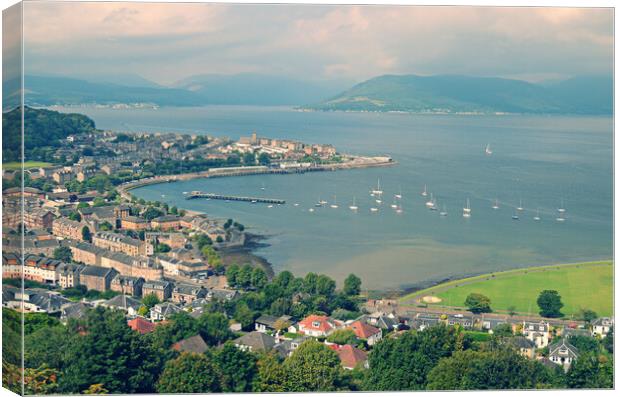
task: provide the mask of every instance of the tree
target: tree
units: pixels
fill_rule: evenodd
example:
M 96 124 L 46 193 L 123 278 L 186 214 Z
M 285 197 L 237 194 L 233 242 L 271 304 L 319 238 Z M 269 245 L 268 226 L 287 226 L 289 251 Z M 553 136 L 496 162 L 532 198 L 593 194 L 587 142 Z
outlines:
M 86 389 L 92 384 L 101 383 L 111 393 L 129 394 L 134 393 L 145 393 L 154 392 L 153 388 L 161 367 L 160 356 L 142 340 L 142 336 L 136 333 L 128 327 L 124 313 L 98 307 L 87 312 L 85 320 L 79 322 L 79 326 L 84 332 L 74 334 L 68 342 L 65 354 L 65 365 L 59 378 L 59 392 L 64 393 L 79 393 Z
M 540 309 L 540 315 L 544 317 L 553 318 L 562 317 L 563 315 L 560 311 L 564 305 L 561 301 L 561 297 L 556 290 L 543 290 L 540 294 L 537 300 L 537 303 Z
M 201 315 L 197 320 L 198 331 L 207 344 L 211 346 L 216 346 L 234 337 L 232 332 L 229 328 L 228 318 L 223 313 L 210 313 L 208 312 Z
M 513 317 L 516 313 L 516 307 L 513 305 L 509 306 L 508 307 L 508 313 L 510 317 Z
M 144 212 L 143 216 L 146 220 L 150 221 L 154 219 L 163 215 L 165 214 L 160 210 L 156 208 L 152 207 L 148 207 L 146 211 Z
M 106 221 L 103 222 L 99 224 L 99 229 L 102 231 L 110 231 L 114 229 L 114 226 L 108 222 Z
M 467 297 L 465 301 L 465 305 L 467 306 L 469 311 L 476 314 L 482 313 L 491 312 L 490 299 L 484 295 L 477 293 L 470 293 Z
M 501 324 L 499 324 L 493 331 L 493 335 L 497 337 L 508 337 L 513 336 L 513 332 L 511 324 L 505 323 Z
M 219 373 L 217 368 L 212 361 L 205 355 L 190 353 L 182 353 L 178 358 L 168 361 L 157 383 L 157 391 L 160 393 L 205 393 L 220 392 L 221 388 L 219 381 Z
M 598 355 L 591 353 L 586 353 L 580 355 L 571 365 L 566 375 L 568 388 L 585 388 L 589 389 L 608 388 L 613 388 L 613 363 L 612 359 L 604 355 Z
M 69 219 L 74 221 L 81 222 L 82 218 L 79 212 L 74 211 L 70 213 L 68 217 Z
M 258 160 L 261 165 L 269 165 L 271 161 L 271 160 L 270 156 L 266 153 L 261 153 L 259 156 Z
M 61 247 L 57 247 L 53 252 L 53 258 L 55 259 L 66 263 L 70 263 L 72 260 L 72 252 L 70 248 L 65 246 Z
M 258 371 L 257 379 L 254 387 L 254 391 L 259 392 L 283 392 L 287 391 L 284 384 L 286 375 L 283 365 L 282 365 L 278 356 L 274 351 L 269 352 L 261 355 L 257 363 Z
M 161 302 L 157 295 L 153 293 L 149 293 L 142 298 L 142 302 L 145 307 L 149 309 L 150 309 L 157 304 Z
M 251 353 L 239 349 L 230 342 L 228 342 L 223 347 L 215 356 L 217 364 L 221 374 L 221 387 L 223 392 L 248 392 L 252 391 L 252 385 L 257 374 L 256 357 Z
M 325 275 L 319 275 L 316 282 L 316 293 L 323 295 L 327 297 L 331 296 L 335 292 L 336 285 L 335 281 Z
M 575 347 L 576 347 L 580 354 L 585 352 L 600 353 L 600 346 L 598 340 L 589 336 L 577 335 L 572 335 L 568 337 L 568 342 Z
M 546 368 L 539 362 L 525 358 L 512 349 L 500 349 L 491 351 L 476 351 L 472 350 L 458 351 L 450 357 L 442 358 L 434 368 L 428 373 L 428 389 L 435 390 L 469 390 L 492 389 L 532 389 L 542 387 L 550 387 L 553 381 L 553 377 Z
M 226 275 L 229 286 L 233 287 L 237 285 L 237 277 L 240 269 L 238 265 L 237 264 L 233 264 L 229 266 L 228 267 L 226 271 Z
M 285 390 L 292 392 L 325 391 L 334 391 L 342 389 L 343 373 L 339 359 L 336 353 L 323 344 L 314 340 L 308 340 L 301 344 L 294 352 L 291 356 L 286 359 L 284 363 L 285 377 Z
M 25 366 L 31 368 L 38 368 L 44 366 L 60 370 L 64 364 L 63 356 L 71 336 L 66 327 L 59 325 L 51 327 L 43 327 L 26 336 L 24 340 L 24 354 Z
M 333 332 L 325 339 L 329 342 L 335 343 L 339 345 L 343 345 L 348 344 L 356 345 L 359 341 L 356 336 L 354 332 L 350 329 L 341 329 Z
M 234 319 L 240 323 L 241 323 L 243 329 L 250 329 L 254 322 L 255 317 L 253 312 L 244 301 L 239 301 L 236 306 L 234 315 Z
M 577 314 L 577 318 L 587 323 L 590 323 L 598 317 L 597 313 L 590 309 L 581 308 Z
M 82 228 L 81 235 L 82 233 L 82 238 L 84 241 L 91 242 L 92 240 L 92 238 L 90 230 L 87 226 L 85 226 Z
M 361 291 L 361 285 L 362 283 L 360 278 L 353 274 L 350 274 L 344 281 L 344 285 L 343 292 L 347 295 L 359 295 Z
M 613 351 L 614 343 L 614 330 L 613 326 L 612 326 L 606 336 L 602 341 L 602 346 L 606 349 L 608 353 L 613 354 L 614 350 Z
M 422 390 L 426 388 L 427 376 L 429 372 L 441 358 L 449 357 L 454 351 L 466 349 L 471 345 L 471 341 L 455 328 L 440 325 L 424 329 L 419 332 L 411 331 L 405 332 L 397 338 L 387 338 L 374 345 L 369 357 L 369 371 L 364 383 L 364 389 L 369 390 L 381 391 L 388 390 Z
M 258 267 L 256 267 L 252 270 L 251 279 L 251 283 L 253 287 L 257 289 L 261 289 L 267 284 L 268 280 L 267 276 L 265 272 L 262 268 Z

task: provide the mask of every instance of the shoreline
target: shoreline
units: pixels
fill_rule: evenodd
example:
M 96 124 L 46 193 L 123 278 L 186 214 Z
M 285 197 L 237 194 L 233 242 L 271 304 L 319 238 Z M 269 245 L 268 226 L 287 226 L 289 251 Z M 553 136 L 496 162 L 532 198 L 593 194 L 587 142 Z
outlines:
M 255 250 L 262 247 L 268 246 L 270 245 L 261 241 L 268 239 L 268 236 L 251 233 L 246 233 L 246 238 L 244 244 L 241 246 L 227 248 L 223 248 L 219 250 L 221 254 L 223 261 L 226 266 L 233 264 L 236 264 L 242 266 L 247 263 L 255 267 L 257 266 L 263 269 L 270 280 L 275 276 L 275 271 L 273 267 L 273 264 L 263 257 L 255 254 Z

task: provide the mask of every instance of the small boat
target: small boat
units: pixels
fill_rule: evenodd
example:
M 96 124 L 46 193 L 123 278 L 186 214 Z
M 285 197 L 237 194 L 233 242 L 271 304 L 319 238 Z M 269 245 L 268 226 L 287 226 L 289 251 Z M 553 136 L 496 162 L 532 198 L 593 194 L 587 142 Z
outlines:
M 393 202 L 391 205 L 391 208 L 395 209 L 399 206 L 395 203 L 397 202 Z
M 378 204 L 381 204 L 382 202 L 382 200 L 378 199 L 377 199 L 374 201 Z
M 564 202 L 562 198 L 561 203 L 560 207 L 556 210 L 560 213 L 564 213 L 566 211 L 564 207 Z
M 492 209 L 499 209 L 499 204 L 497 199 L 496 198 L 494 205 L 493 204 Z
M 353 203 L 348 207 L 353 211 L 357 211 L 358 209 L 358 205 L 357 207 L 355 200 L 355 196 L 353 199 Z
M 338 208 L 337 200 L 336 199 L 336 195 L 334 195 L 334 200 L 333 204 L 330 205 L 331 208 L 336 209 Z
M 397 199 L 401 199 L 402 197 L 402 189 L 399 185 L 399 193 L 397 194 L 395 194 L 395 198 Z
M 557 222 L 564 222 L 565 220 L 566 219 L 562 216 L 558 216 L 556 219 Z
M 430 195 L 430 200 L 425 203 L 426 207 L 430 208 L 433 207 L 434 203 L 433 196 L 432 192 Z
M 515 220 L 519 220 L 519 217 L 516 211 L 512 216 L 512 219 Z
M 376 189 L 371 190 L 371 194 L 379 195 L 383 194 L 383 192 L 380 187 L 380 181 L 378 178 L 377 185 Z
M 536 221 L 540 221 L 541 219 L 539 213 L 539 209 L 537 209 L 537 212 L 533 219 Z
M 188 192 L 183 192 L 184 195 L 188 194 Z
M 265 190 L 265 185 L 263 182 L 262 185 L 260 189 L 263 190 Z
M 315 203 L 315 207 L 321 207 L 325 205 L 326 203 L 326 201 L 320 199 L 320 196 L 316 204 Z
M 257 200 L 251 200 L 252 205 L 253 204 L 257 203 Z
M 294 203 L 295 208 L 296 207 L 299 206 L 299 203 Z
M 396 208 L 396 213 L 398 213 L 398 214 L 402 213 L 402 207 L 400 206 L 398 206 L 397 210 Z
M 268 208 L 273 208 L 273 204 L 272 206 L 271 204 L 266 207 Z
M 468 197 L 466 206 L 467 207 L 463 208 L 463 217 L 468 218 L 472 217 L 471 216 L 471 211 L 469 198 Z
M 520 200 L 519 207 L 516 208 L 518 212 L 519 211 L 523 211 L 522 202 L 521 198 Z
M 311 212 L 314 212 L 314 208 L 311 208 L 307 211 Z
M 485 153 L 486 155 L 490 155 L 494 152 L 491 151 L 490 144 L 487 144 L 487 145 L 485 149 Z
M 427 192 L 427 187 L 425 183 L 424 188 L 424 189 L 422 193 L 420 194 L 425 197 L 429 194 Z
M 378 210 L 379 209 L 375 207 L 371 207 L 370 210 L 372 212 L 377 212 Z
M 442 211 L 438 214 L 443 217 L 444 217 L 448 215 L 448 213 L 446 209 L 446 207 L 444 204 Z

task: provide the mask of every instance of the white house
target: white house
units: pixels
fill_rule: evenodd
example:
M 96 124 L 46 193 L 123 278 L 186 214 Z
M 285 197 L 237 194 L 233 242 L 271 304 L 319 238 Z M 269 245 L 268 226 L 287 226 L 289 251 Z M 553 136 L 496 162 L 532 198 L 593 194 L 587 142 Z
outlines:
M 548 346 L 550 338 L 549 336 L 550 332 L 550 328 L 549 323 L 543 321 L 537 322 L 529 322 L 523 321 L 523 336 L 534 343 L 537 348 L 543 348 Z
M 578 355 L 578 349 L 563 339 L 561 341 L 556 343 L 549 346 L 549 359 L 554 363 L 563 366 L 564 370 L 567 372 L 572 362 L 577 359 Z
M 614 319 L 607 317 L 599 318 L 592 322 L 592 336 L 598 336 L 602 338 L 606 337 L 606 336 L 610 330 L 614 323 Z

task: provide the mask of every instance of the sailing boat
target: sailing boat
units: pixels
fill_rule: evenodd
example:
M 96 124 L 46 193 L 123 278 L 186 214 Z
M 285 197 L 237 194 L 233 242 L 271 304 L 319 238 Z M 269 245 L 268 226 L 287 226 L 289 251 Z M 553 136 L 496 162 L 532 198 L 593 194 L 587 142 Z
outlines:
M 391 208 L 396 209 L 398 206 L 396 201 L 395 199 L 391 205 Z
M 564 202 L 562 198 L 561 203 L 560 207 L 556 210 L 560 213 L 564 213 L 566 211 L 564 207 Z
M 377 185 L 376 189 L 371 190 L 371 193 L 375 195 L 381 195 L 383 192 L 380 187 L 380 181 L 378 178 Z
M 338 208 L 338 205 L 336 199 L 336 195 L 334 195 L 334 200 L 333 204 L 330 205 L 331 208 L 336 209 Z
M 499 206 L 498 199 L 496 199 L 494 205 L 491 207 L 494 209 L 499 209 Z
M 487 155 L 491 155 L 492 153 L 490 146 L 490 144 L 487 144 L 485 150 L 485 154 Z
M 427 196 L 427 187 L 425 183 L 424 188 L 424 189 L 422 193 L 420 194 L 425 197 Z
M 399 204 L 396 210 L 396 214 L 397 212 L 398 214 L 402 213 L 402 208 Z
M 316 204 L 315 203 L 315 207 L 322 207 L 325 203 L 320 197 L 319 198 Z
M 443 217 L 444 217 L 448 215 L 445 204 L 444 203 L 442 211 L 438 214 Z
M 434 203 L 433 196 L 432 192 L 430 195 L 430 200 L 426 202 L 425 206 L 429 208 L 433 207 Z
M 265 185 L 263 182 L 262 185 L 260 189 L 264 191 L 265 189 Z
M 519 207 L 517 207 L 517 211 L 523 211 L 522 202 L 521 198 L 520 200 Z
M 469 198 L 468 197 L 466 206 L 467 207 L 463 208 L 463 217 L 468 218 L 472 217 L 471 216 L 471 211 Z
M 519 216 L 517 212 L 516 210 L 512 216 L 512 219 L 515 220 L 519 220 Z
M 378 210 L 379 209 L 375 207 L 371 207 L 370 210 L 372 212 L 377 212 Z
M 397 194 L 395 194 L 395 198 L 397 199 L 401 199 L 402 197 L 402 188 L 403 187 L 399 186 L 399 193 Z
M 349 207 L 352 211 L 356 211 L 358 210 L 358 206 L 356 204 L 355 195 L 353 198 L 353 203 Z
M 540 221 L 541 219 L 539 213 L 539 209 L 537 209 L 536 215 L 533 219 L 536 221 Z
M 429 208 L 431 211 L 435 211 L 437 210 L 436 199 L 434 198 L 432 198 L 431 201 L 432 204 L 431 205 Z

